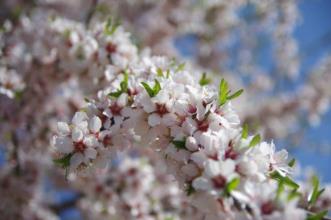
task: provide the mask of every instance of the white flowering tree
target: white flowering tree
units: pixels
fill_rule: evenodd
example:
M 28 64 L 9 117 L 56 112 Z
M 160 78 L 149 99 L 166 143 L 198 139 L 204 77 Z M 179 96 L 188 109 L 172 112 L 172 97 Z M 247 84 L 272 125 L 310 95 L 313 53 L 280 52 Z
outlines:
M 324 63 L 325 69 L 321 70 L 323 78 L 314 78 L 302 89 L 306 92 L 284 102 L 277 99 L 256 101 L 255 95 L 261 88 L 230 89 L 241 85 L 240 78 L 227 74 L 230 83 L 217 74 L 206 74 L 204 65 L 211 69 L 220 56 L 214 55 L 225 51 L 218 51 L 200 54 L 196 62 L 184 62 L 178 54 L 173 54 L 167 41 L 183 30 L 202 33 L 201 47 L 210 46 L 224 38 L 221 32 L 230 34 L 233 29 L 248 27 L 236 26 L 232 15 L 245 1 L 215 4 L 198 7 L 192 3 L 168 1 L 142 1 L 132 2 L 94 1 L 82 6 L 78 0 L 68 3 L 61 1 L 19 2 L 4 1 L 4 5 L 12 18 L 3 21 L 0 38 L 1 53 L 0 62 L 0 119 L 1 143 L 4 147 L 8 160 L 0 171 L 0 190 L 2 197 L 0 211 L 6 219 L 58 219 L 57 213 L 63 208 L 49 203 L 43 190 L 44 178 L 50 179 L 58 186 L 64 185 L 78 192 L 77 205 L 86 219 L 260 219 L 304 219 L 311 220 L 324 219 L 331 204 L 331 187 L 321 187 L 318 178 L 314 176 L 304 182 L 295 181 L 295 161 L 285 149 L 277 150 L 273 142 L 263 141 L 263 137 L 241 121 L 235 106 L 248 111 L 243 115 L 248 122 L 261 117 L 263 133 L 268 137 L 283 137 L 272 132 L 273 124 L 266 123 L 281 114 L 293 114 L 305 107 L 312 110 L 313 114 L 322 113 L 329 92 L 326 88 L 328 61 Z M 186 12 L 183 17 L 174 16 L 179 28 L 171 28 L 162 37 L 156 33 L 164 26 L 146 25 L 146 33 L 139 29 L 142 44 L 152 48 L 152 53 L 147 49 L 139 48 L 132 43 L 131 36 L 106 9 L 109 4 L 135 32 L 140 25 L 134 22 L 135 17 L 140 18 L 148 6 L 156 9 L 144 15 L 162 20 L 167 13 Z M 221 17 L 229 19 L 221 29 L 214 32 L 212 28 L 218 21 L 208 18 L 207 30 L 199 30 L 206 22 L 202 17 L 214 10 L 222 10 Z M 289 10 L 295 6 L 294 1 L 278 3 L 272 0 L 270 5 L 259 1 L 252 2 L 269 16 L 268 7 Z M 278 68 L 290 67 L 285 63 L 291 60 L 280 56 Z M 266 107 L 269 102 L 281 106 L 279 111 L 271 111 Z M 176 59 L 164 56 L 153 56 L 159 49 L 168 56 L 177 55 Z M 289 34 L 286 27 L 279 38 L 288 40 Z M 129 14 L 131 6 L 138 8 L 133 18 Z M 152 40 L 159 39 L 166 44 L 153 44 Z M 64 179 L 58 166 L 66 170 Z M 292 68 L 280 72 L 294 73 Z M 64 6 L 75 9 L 71 14 Z M 203 33 L 216 38 L 208 40 Z M 287 46 L 277 51 L 282 55 Z M 210 65 L 203 60 L 211 58 Z M 193 14 L 186 13 L 193 8 Z M 296 55 L 287 54 L 291 59 Z

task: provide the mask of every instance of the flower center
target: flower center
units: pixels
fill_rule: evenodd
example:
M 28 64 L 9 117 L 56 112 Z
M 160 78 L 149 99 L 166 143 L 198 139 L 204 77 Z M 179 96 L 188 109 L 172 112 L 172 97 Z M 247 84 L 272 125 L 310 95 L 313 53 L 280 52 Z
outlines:
M 86 147 L 86 145 L 81 141 L 79 142 L 75 142 L 74 145 L 75 151 L 78 152 L 83 153 L 85 151 Z
M 228 148 L 225 153 L 225 159 L 230 159 L 235 160 L 236 159 L 238 155 L 237 154 L 233 149 L 234 148 Z
M 116 45 L 110 42 L 106 45 L 106 48 L 107 52 L 111 54 L 116 52 L 117 48 Z
M 219 175 L 213 178 L 212 179 L 213 186 L 218 189 L 220 188 L 224 188 L 226 184 L 226 178 L 223 176 L 221 175 Z
M 273 210 L 274 212 L 274 207 L 272 202 L 270 201 L 266 202 L 261 205 L 261 211 L 264 215 L 268 215 L 272 214 Z
M 109 108 L 113 115 L 120 115 L 122 109 L 121 105 L 120 107 L 117 103 L 113 103 L 115 104 L 112 104 Z
M 203 132 L 206 132 L 208 129 L 209 128 L 209 124 L 207 120 L 202 120 L 204 121 L 197 121 L 198 129 L 199 130 Z
M 156 110 L 155 112 L 161 116 L 161 117 L 166 114 L 170 112 L 168 111 L 165 104 L 160 104 L 156 103 Z

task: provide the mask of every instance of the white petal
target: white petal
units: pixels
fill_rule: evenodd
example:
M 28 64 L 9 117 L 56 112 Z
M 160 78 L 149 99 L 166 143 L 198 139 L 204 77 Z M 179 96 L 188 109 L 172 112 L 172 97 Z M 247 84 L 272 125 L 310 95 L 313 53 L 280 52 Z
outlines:
M 72 133 L 72 137 L 73 141 L 78 142 L 82 140 L 83 138 L 83 133 L 81 129 L 75 127 L 74 129 L 73 127 Z
M 220 163 L 217 161 L 212 160 L 208 160 L 205 165 L 205 172 L 208 177 L 213 177 L 219 175 L 221 170 L 220 171 L 221 167 L 220 169 Z
M 57 129 L 59 134 L 65 136 L 65 135 L 69 135 L 70 131 L 70 129 L 69 125 L 65 122 L 58 122 L 57 125 Z
M 235 170 L 235 166 L 236 166 L 234 161 L 230 159 L 228 159 L 225 161 L 220 163 L 219 168 L 221 172 L 222 175 L 226 177 L 233 173 Z
M 177 121 L 177 116 L 174 114 L 169 113 L 167 114 L 162 117 L 162 121 L 164 125 L 169 126 L 175 125 Z
M 56 137 L 55 140 L 55 146 L 59 152 L 67 154 L 67 153 L 71 153 L 72 152 L 74 148 L 72 142 L 72 140 L 70 138 L 66 137 Z
M 76 112 L 72 120 L 72 123 L 76 125 L 77 125 L 88 118 L 85 112 Z
M 71 157 L 70 162 L 70 166 L 72 169 L 76 169 L 84 160 L 84 158 L 83 154 L 79 153 L 76 153 Z
M 87 158 L 94 159 L 96 158 L 97 152 L 94 148 L 88 147 L 84 152 L 84 153 Z
M 99 143 L 95 136 L 93 135 L 89 135 L 85 137 L 84 140 L 84 144 L 89 147 L 97 147 Z
M 118 99 L 117 100 L 117 104 L 120 106 L 126 106 L 128 97 L 127 93 L 122 93 Z
M 199 177 L 195 179 L 192 184 L 195 189 L 207 190 L 211 188 L 209 181 L 205 178 L 201 177 Z
M 161 123 L 161 119 L 159 115 L 157 114 L 151 114 L 148 118 L 148 124 L 153 127 Z
M 191 151 L 196 151 L 198 149 L 198 145 L 196 139 L 194 137 L 190 136 L 186 138 L 186 142 L 185 144 L 186 148 L 190 150 Z
M 191 154 L 191 158 L 189 159 L 193 160 L 201 169 L 203 166 L 203 165 L 207 158 L 205 154 L 201 152 L 194 152 L 196 153 Z
M 99 117 L 95 116 L 93 117 L 89 120 L 89 124 L 88 125 L 91 132 L 95 133 L 99 132 L 100 129 L 102 125 L 101 119 L 100 121 Z

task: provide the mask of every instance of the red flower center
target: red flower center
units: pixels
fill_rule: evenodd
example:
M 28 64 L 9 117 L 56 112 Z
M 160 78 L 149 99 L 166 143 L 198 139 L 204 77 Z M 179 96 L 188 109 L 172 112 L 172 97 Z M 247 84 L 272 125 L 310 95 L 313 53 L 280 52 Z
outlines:
M 226 183 L 226 178 L 224 176 L 220 175 L 217 176 L 213 178 L 212 179 L 213 186 L 218 189 L 223 188 L 225 187 Z
M 202 120 L 204 121 L 197 121 L 198 129 L 199 130 L 203 132 L 206 132 L 208 129 L 209 128 L 209 124 L 207 120 Z
M 273 203 L 270 201 L 266 202 L 261 205 L 261 212 L 265 215 L 269 215 L 273 213 L 274 209 Z
M 117 105 L 117 103 L 113 103 L 115 104 L 112 104 L 109 108 L 113 115 L 120 115 L 122 108 L 121 106 Z
M 106 48 L 107 52 L 111 54 L 116 52 L 117 48 L 117 46 L 111 42 L 109 42 L 106 46 Z
M 86 147 L 86 145 L 81 141 L 79 142 L 75 142 L 74 145 L 75 151 L 78 152 L 83 153 L 85 151 Z
M 166 114 L 170 112 L 168 111 L 165 104 L 158 104 L 157 102 L 156 106 L 156 110 L 155 112 L 161 116 L 161 117 Z

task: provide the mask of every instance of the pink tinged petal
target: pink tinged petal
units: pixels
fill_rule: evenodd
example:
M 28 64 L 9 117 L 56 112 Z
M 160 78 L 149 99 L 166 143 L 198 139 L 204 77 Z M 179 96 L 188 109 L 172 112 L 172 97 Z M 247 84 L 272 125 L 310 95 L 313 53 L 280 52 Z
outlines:
M 288 157 L 288 153 L 287 151 L 283 149 L 283 150 L 280 151 L 275 153 L 274 158 L 274 160 L 278 163 L 285 163 Z
M 219 168 L 222 175 L 226 177 L 234 173 L 235 171 L 235 167 L 236 165 L 234 161 L 230 159 L 228 159 L 225 161 L 220 163 Z
M 177 116 L 175 114 L 169 113 L 167 114 L 166 114 L 162 117 L 162 121 L 164 125 L 169 126 L 175 125 L 177 122 Z
M 211 186 L 208 180 L 208 179 L 201 177 L 199 177 L 195 179 L 192 183 L 193 187 L 196 189 L 203 190 L 207 190 L 211 189 Z
M 71 139 L 67 137 L 56 137 L 55 142 L 55 146 L 59 152 L 66 154 L 71 153 L 74 149 L 73 144 Z
M 194 161 L 200 168 L 203 168 L 203 165 L 207 158 L 207 157 L 204 153 L 200 152 L 196 152 L 192 154 L 191 153 L 191 157 L 190 159 Z
M 195 120 L 194 122 L 194 120 L 190 118 L 186 118 L 182 126 L 184 131 L 185 132 L 190 135 L 192 135 L 195 130 L 197 129 L 197 124 Z
M 208 177 L 213 177 L 219 175 L 221 171 L 222 167 L 221 167 L 219 162 L 217 161 L 212 160 L 208 160 L 205 165 L 205 172 Z
M 64 122 L 58 122 L 57 125 L 57 129 L 59 134 L 65 136 L 70 134 L 70 128 L 68 124 Z
M 90 131 L 94 133 L 100 132 L 99 131 L 102 125 L 101 119 L 100 121 L 99 117 L 95 116 L 93 117 L 89 120 L 89 125 L 88 123 L 89 129 Z
M 86 136 L 84 139 L 84 144 L 89 147 L 97 147 L 98 145 L 98 140 L 92 135 L 88 135 L 90 136 Z
M 72 140 L 76 142 L 78 142 L 82 140 L 83 138 L 83 133 L 81 129 L 75 127 L 72 131 Z
M 72 122 L 73 124 L 78 126 L 79 124 L 88 118 L 86 113 L 84 112 L 76 112 L 72 120 Z
M 84 156 L 91 159 L 95 159 L 97 154 L 97 152 L 94 148 L 90 148 L 90 147 L 86 149 L 84 153 L 86 155 Z
M 191 136 L 186 138 L 186 142 L 185 144 L 186 148 L 190 150 L 190 151 L 194 151 L 198 150 L 198 145 L 196 139 L 193 137 Z
M 157 114 L 151 114 L 148 118 L 148 124 L 153 127 L 160 124 L 161 122 L 161 117 Z
M 128 97 L 127 93 L 122 93 L 118 99 L 117 100 L 117 104 L 122 107 L 125 106 L 126 106 Z
M 76 169 L 80 164 L 84 162 L 84 155 L 81 153 L 76 153 L 71 157 L 70 162 L 70 166 L 72 169 Z
M 198 169 L 196 168 L 198 167 L 191 163 L 189 164 L 187 164 L 181 167 L 181 171 L 185 174 L 190 177 L 194 177 L 198 175 L 199 173 Z

